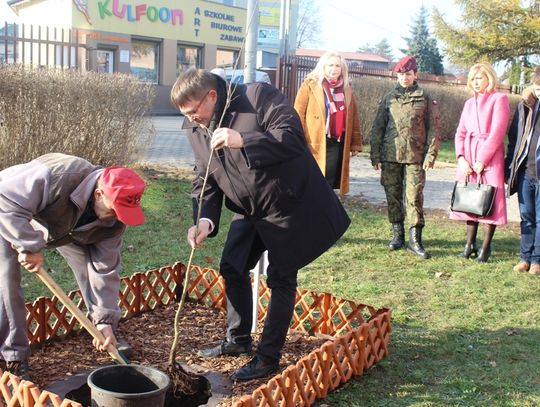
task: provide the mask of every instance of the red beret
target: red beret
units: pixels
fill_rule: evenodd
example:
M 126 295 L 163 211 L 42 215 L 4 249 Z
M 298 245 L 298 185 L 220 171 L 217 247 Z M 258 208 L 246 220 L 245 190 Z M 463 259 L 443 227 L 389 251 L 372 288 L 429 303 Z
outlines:
M 414 57 L 410 56 L 406 56 L 400 60 L 394 67 L 394 71 L 398 73 L 404 73 L 412 70 L 416 70 L 417 66 L 416 60 Z

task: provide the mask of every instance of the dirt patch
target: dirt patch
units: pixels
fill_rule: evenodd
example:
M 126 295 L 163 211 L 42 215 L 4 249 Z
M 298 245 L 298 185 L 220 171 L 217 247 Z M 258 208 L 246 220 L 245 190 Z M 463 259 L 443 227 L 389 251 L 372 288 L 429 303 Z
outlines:
M 197 351 L 215 342 L 219 342 L 223 337 L 226 325 L 226 317 L 225 312 L 193 302 L 187 302 L 182 314 L 180 347 L 177 353 L 177 359 L 188 365 L 197 366 L 197 373 L 219 372 L 227 376 L 250 360 L 249 356 L 206 359 L 197 356 Z M 33 382 L 41 388 L 75 374 L 111 364 L 111 360 L 107 354 L 96 351 L 92 346 L 90 336 L 84 332 L 58 342 L 44 345 L 43 349 L 35 350 L 30 359 L 30 373 Z M 133 346 L 135 353 L 130 359 L 131 363 L 152 366 L 165 371 L 174 332 L 173 325 L 176 304 L 160 307 L 153 311 L 139 315 L 121 323 L 119 329 L 119 334 Z M 325 339 L 294 331 L 289 333 L 282 355 L 280 366 L 284 369 L 323 344 Z M 223 401 L 219 406 L 229 406 L 242 395 L 249 395 L 259 386 L 267 382 L 269 378 L 233 383 L 232 396 Z M 258 333 L 253 338 L 258 341 Z
M 187 180 L 192 180 L 194 176 L 194 172 L 193 169 L 186 168 L 182 167 L 168 166 L 164 165 L 154 166 L 140 165 L 136 168 L 144 173 L 145 177 L 150 179 L 161 178 L 173 178 Z

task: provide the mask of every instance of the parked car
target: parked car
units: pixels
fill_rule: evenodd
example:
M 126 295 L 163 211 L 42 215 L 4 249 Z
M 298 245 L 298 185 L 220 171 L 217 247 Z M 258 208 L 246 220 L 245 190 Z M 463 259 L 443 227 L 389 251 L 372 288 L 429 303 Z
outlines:
M 225 71 L 226 80 L 233 83 L 242 84 L 244 83 L 244 73 L 243 69 L 237 69 L 227 68 L 223 70 Z M 255 71 L 256 77 L 256 82 L 262 82 L 266 83 L 271 84 L 270 76 L 265 72 L 257 70 Z

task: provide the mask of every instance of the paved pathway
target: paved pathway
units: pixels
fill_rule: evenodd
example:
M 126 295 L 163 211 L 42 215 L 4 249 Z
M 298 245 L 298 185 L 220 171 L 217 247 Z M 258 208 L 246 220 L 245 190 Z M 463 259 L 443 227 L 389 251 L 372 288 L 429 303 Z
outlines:
M 179 116 L 155 116 L 150 119 L 156 131 L 156 136 L 152 144 L 146 153 L 142 161 L 146 163 L 156 164 L 161 166 L 193 168 L 194 164 L 194 160 L 192 150 L 189 142 L 184 130 L 181 129 L 183 121 L 183 117 Z
M 177 167 L 192 168 L 194 164 L 193 156 L 190 145 L 184 132 L 181 128 L 183 118 L 179 116 L 155 116 L 151 119 L 156 130 L 156 137 L 152 145 L 148 150 L 143 161 L 148 163 L 171 167 Z M 380 183 L 380 172 L 373 169 L 368 158 L 364 155 L 351 158 L 350 173 L 350 195 L 361 196 L 373 204 L 386 204 L 384 191 Z M 424 192 L 424 208 L 448 210 L 456 168 L 454 164 L 436 163 L 435 168 L 428 171 L 426 185 Z M 519 212 L 516 194 L 507 200 L 509 221 L 519 222 Z

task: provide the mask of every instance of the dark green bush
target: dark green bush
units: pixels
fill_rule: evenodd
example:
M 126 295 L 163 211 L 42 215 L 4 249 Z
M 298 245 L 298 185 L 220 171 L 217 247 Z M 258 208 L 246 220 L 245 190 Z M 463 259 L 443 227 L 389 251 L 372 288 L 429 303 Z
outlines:
M 465 87 L 448 84 L 442 84 L 422 83 L 420 80 L 420 86 L 430 93 L 431 97 L 438 102 L 442 124 L 442 140 L 451 140 L 454 138 L 464 104 L 471 95 Z M 384 95 L 396 86 L 396 81 L 382 78 L 363 77 L 352 81 L 352 85 L 356 98 L 361 124 L 361 129 L 365 144 L 369 144 L 370 133 L 372 124 L 378 107 L 379 102 Z M 519 100 L 518 95 L 510 95 L 511 114 L 513 114 L 516 105 Z
M 149 122 L 144 116 L 150 109 L 154 96 L 153 88 L 128 75 L 109 75 L 92 72 L 81 73 L 74 71 L 46 70 L 34 70 L 15 65 L 0 65 L 0 168 L 28 161 L 40 155 L 51 152 L 59 152 L 83 157 L 96 164 L 107 165 L 117 164 L 124 165 L 135 162 L 151 140 L 153 134 Z

